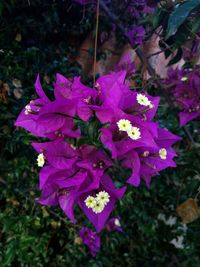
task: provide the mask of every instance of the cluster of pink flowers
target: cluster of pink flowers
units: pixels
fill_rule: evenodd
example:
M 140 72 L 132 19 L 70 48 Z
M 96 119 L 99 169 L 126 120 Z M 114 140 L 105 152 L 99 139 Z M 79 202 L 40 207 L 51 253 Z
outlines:
M 199 68 L 200 66 L 195 66 L 197 67 L 191 70 L 187 69 L 180 70 L 182 69 L 175 69 L 177 70 L 170 69 L 168 72 L 168 77 L 165 81 L 166 84 L 171 85 L 171 92 L 170 92 L 174 97 L 174 101 L 177 103 L 181 110 L 180 114 L 179 112 L 180 125 L 183 126 L 190 121 L 195 119 L 199 119 L 200 117 L 200 72 Z
M 37 162 L 40 169 L 40 184 L 41 196 L 36 202 L 50 206 L 59 205 L 69 219 L 75 224 L 74 208 L 78 206 L 94 226 L 97 232 L 93 232 L 87 228 L 81 229 L 80 234 L 83 241 L 90 249 L 94 256 L 100 247 L 100 240 L 98 234 L 104 227 L 109 231 L 115 230 L 122 231 L 119 219 L 109 217 L 115 206 L 116 202 L 122 198 L 126 190 L 126 185 L 139 186 L 143 179 L 149 188 L 152 177 L 165 168 L 177 166 L 173 160 L 176 154 L 171 145 L 181 138 L 171 133 L 166 129 L 159 128 L 158 123 L 152 121 L 156 113 L 159 102 L 159 97 L 153 97 L 145 93 L 131 90 L 125 80 L 126 71 L 119 71 L 100 77 L 93 88 L 83 85 L 77 76 L 71 81 L 57 73 L 54 89 L 55 100 L 51 101 L 44 93 L 38 76 L 35 86 L 38 98 L 30 101 L 21 112 L 16 122 L 16 126 L 22 127 L 39 137 L 43 137 L 49 141 L 31 143 L 38 154 Z M 112 170 L 116 169 L 116 165 L 130 173 L 128 180 L 113 174 Z M 119 179 L 124 182 L 124 186 L 120 188 L 115 187 L 115 182 Z

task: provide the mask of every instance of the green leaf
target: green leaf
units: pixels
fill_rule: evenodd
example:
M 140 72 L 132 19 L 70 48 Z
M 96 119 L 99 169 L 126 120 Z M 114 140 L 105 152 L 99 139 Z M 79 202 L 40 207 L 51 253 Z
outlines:
M 183 52 L 181 48 L 180 47 L 177 51 L 176 55 L 170 60 L 167 66 L 169 66 L 175 64 L 182 58 Z
M 170 36 L 175 34 L 178 28 L 186 19 L 192 10 L 200 5 L 200 0 L 191 0 L 175 8 L 175 10 L 171 13 L 169 17 L 167 31 L 166 35 L 166 39 L 168 39 Z
M 197 16 L 192 24 L 192 30 L 191 28 L 192 32 L 197 32 L 199 30 L 200 26 L 200 16 Z
M 4 262 L 4 266 L 6 266 L 10 264 L 13 260 L 15 256 L 17 243 L 16 240 L 12 240 L 8 245 L 5 255 Z

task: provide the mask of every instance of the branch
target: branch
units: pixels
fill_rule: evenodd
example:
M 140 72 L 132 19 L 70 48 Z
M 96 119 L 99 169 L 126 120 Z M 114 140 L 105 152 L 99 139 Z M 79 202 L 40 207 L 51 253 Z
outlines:
M 151 76 L 156 76 L 156 72 L 155 71 L 148 61 L 144 55 L 142 51 L 139 47 L 135 49 L 136 48 L 132 46 L 130 37 L 126 35 L 126 30 L 118 19 L 118 17 L 110 11 L 106 4 L 105 4 L 103 0 L 100 0 L 100 6 L 111 20 L 118 28 L 122 34 L 128 41 L 133 49 L 134 49 L 137 55 L 143 64 L 146 64 L 147 68 L 148 71 Z

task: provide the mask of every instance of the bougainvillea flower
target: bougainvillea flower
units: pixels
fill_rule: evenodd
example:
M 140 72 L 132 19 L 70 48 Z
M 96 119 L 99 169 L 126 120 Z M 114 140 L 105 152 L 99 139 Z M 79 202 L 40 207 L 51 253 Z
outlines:
M 125 132 L 121 132 L 118 127 L 116 123 L 112 123 L 109 127 L 101 129 L 101 140 L 105 147 L 109 149 L 112 153 L 112 157 L 115 158 L 118 156 L 124 155 L 125 154 L 131 150 L 136 148 L 138 147 L 142 147 L 147 145 L 150 147 L 155 147 L 157 146 L 151 133 L 140 120 L 137 119 L 132 116 L 127 116 L 123 118 L 129 119 L 129 120 L 136 129 L 140 132 L 140 136 L 138 139 L 134 140 Z
M 79 150 L 80 150 L 81 160 L 78 161 L 76 165 L 91 172 L 92 175 L 96 177 L 101 177 L 106 169 L 111 166 L 112 166 L 112 162 L 109 158 L 107 154 L 101 149 L 98 149 L 98 150 L 93 146 L 84 145 L 82 146 L 81 146 Z
M 103 76 L 98 79 L 96 83 L 96 87 L 98 91 L 98 98 L 101 105 L 105 107 L 116 108 L 122 96 L 128 92 L 128 86 L 124 83 L 126 75 L 126 71 L 119 71 L 121 72 L 112 73 L 108 75 Z
M 50 141 L 31 143 L 38 153 L 36 161 L 40 169 L 39 187 L 41 191 L 41 196 L 36 202 L 45 205 L 52 206 L 59 205 L 69 219 L 75 224 L 74 209 L 78 205 L 99 233 L 106 225 L 107 231 L 122 231 L 118 218 L 108 219 L 115 206 L 116 201 L 121 199 L 127 187 L 115 188 L 113 168 L 118 164 L 128 172 L 131 176 L 123 182 L 137 187 L 143 179 L 149 187 L 152 178 L 165 168 L 177 166 L 173 160 L 176 154 L 171 145 L 181 139 L 165 129 L 160 129 L 157 123 L 152 121 L 158 108 L 159 98 L 151 96 L 143 92 L 137 92 L 129 89 L 129 85 L 125 81 L 126 71 L 119 71 L 100 77 L 93 88 L 83 85 L 79 76 L 69 80 L 60 74 L 56 74 L 56 80 L 54 84 L 54 92 L 55 100 L 50 101 L 43 92 L 38 76 L 35 87 L 39 98 L 30 102 L 18 117 L 16 124 L 28 130 L 34 135 L 50 139 Z M 189 112 L 192 106 L 198 103 L 198 98 L 192 99 L 197 91 L 199 95 L 200 78 L 191 75 L 192 83 L 191 98 L 185 98 L 184 94 L 189 82 L 186 77 L 181 76 L 186 73 L 182 71 L 172 75 L 174 81 L 177 77 L 182 77 L 180 81 L 176 83 L 174 94 L 184 107 L 183 112 Z M 100 240 L 96 233 L 84 228 L 81 232 L 83 243 L 87 245 L 94 256 L 99 249 Z M 138 2 L 138 6 L 143 5 Z
M 190 121 L 195 119 L 200 118 L 200 108 L 198 108 L 198 111 L 194 110 L 195 111 L 183 112 L 185 111 L 181 112 L 180 112 L 179 116 L 180 120 L 180 125 L 183 126 Z
M 182 140 L 182 138 L 181 137 L 174 134 L 169 131 L 165 128 L 158 128 L 158 137 L 156 138 L 156 142 L 159 146 L 160 147 L 170 148 L 172 145 L 178 141 Z
M 81 208 L 84 212 L 85 214 L 95 227 L 98 233 L 103 228 L 110 214 L 114 208 L 114 207 L 116 200 L 117 200 L 121 199 L 126 189 L 126 187 L 124 187 L 120 189 L 116 189 L 113 182 L 109 176 L 105 175 L 103 177 L 102 175 L 100 182 L 100 186 L 98 190 L 88 192 L 87 194 L 83 194 L 80 198 L 79 204 Z M 98 191 L 104 191 L 108 193 L 110 197 L 108 204 L 98 213 L 95 213 L 92 209 L 87 206 L 86 207 L 85 200 L 86 200 L 88 196 L 92 196 L 96 194 L 96 192 L 100 192 Z
M 173 159 L 176 155 L 175 151 L 170 146 L 181 139 L 181 138 L 169 132 L 168 130 L 158 128 L 158 135 L 155 139 L 157 146 L 153 147 L 140 147 L 133 150 L 128 153 L 125 158 L 123 156 L 120 158 L 122 162 L 122 166 L 132 169 L 131 177 L 126 181 L 135 186 L 139 186 L 141 178 L 145 180 L 148 186 L 150 185 L 151 177 L 158 174 L 162 170 L 169 167 L 175 167 L 176 165 Z M 145 178 L 148 177 L 148 179 Z
M 68 170 L 55 170 L 50 166 L 46 166 L 44 171 L 40 171 L 40 180 L 43 180 L 40 184 L 42 187 L 42 196 L 37 201 L 38 203 L 49 206 L 53 205 L 60 205 L 60 206 L 71 221 L 75 223 L 74 215 L 73 211 L 75 206 L 78 201 L 79 194 L 78 191 L 85 180 L 89 178 L 88 173 L 86 171 L 74 169 Z M 91 190 L 91 188 L 95 188 L 95 184 L 88 181 L 88 189 L 86 186 L 83 191 Z M 94 181 L 97 183 L 96 187 L 98 187 L 98 181 Z
M 128 114 L 139 117 L 143 120 L 151 121 L 154 117 L 156 113 L 159 104 L 160 98 L 158 97 L 153 97 L 145 93 L 138 93 L 134 91 L 129 91 L 129 93 L 128 93 L 122 97 L 118 107 L 121 110 L 126 114 Z M 144 99 L 149 102 L 146 104 L 143 99 Z
M 130 91 L 124 81 L 127 72 L 121 71 L 122 72 L 117 72 L 118 76 L 116 78 L 116 73 L 105 76 L 100 78 L 97 82 L 99 93 L 98 98 L 100 102 L 89 106 L 94 110 L 97 117 L 103 124 L 105 123 L 112 122 L 119 113 L 123 114 L 127 114 L 135 116 L 143 120 L 151 121 L 155 115 L 158 107 L 159 101 L 159 97 L 153 97 L 145 93 L 138 93 L 134 91 Z M 113 96 L 113 91 L 116 93 Z
M 73 121 L 74 118 L 76 113 L 76 108 L 75 104 L 76 104 L 75 100 L 70 100 L 64 99 L 66 100 L 56 100 L 50 104 L 49 104 L 42 108 L 40 113 L 37 118 L 36 121 L 38 124 L 43 126 L 46 136 L 50 137 L 49 135 L 57 132 L 62 135 L 67 135 L 71 137 L 79 137 L 79 131 L 78 131 L 74 129 L 75 127 Z
M 80 137 L 80 131 L 74 128 L 74 124 L 73 119 L 76 113 L 76 101 L 72 100 L 63 99 L 59 99 L 52 102 L 50 102 L 44 93 L 41 86 L 39 76 L 38 77 L 35 85 L 37 94 L 41 97 L 39 99 L 33 100 L 23 109 L 18 118 L 15 124 L 16 126 L 20 126 L 28 130 L 33 134 L 42 137 L 48 137 L 54 139 L 62 135 L 69 137 Z
M 54 84 L 54 94 L 56 99 L 69 99 L 74 100 L 74 107 L 76 107 L 76 114 L 83 120 L 87 122 L 92 115 L 92 111 L 90 107 L 89 108 L 89 104 L 92 100 L 94 102 L 98 93 L 97 90 L 94 89 L 86 86 L 81 83 L 80 77 L 74 77 L 73 80 L 69 80 L 62 75 L 57 73 L 56 77 L 56 81 Z
M 134 60 L 132 50 L 130 53 L 129 49 L 121 58 L 117 65 L 116 65 L 114 69 L 116 73 L 117 72 L 124 70 L 126 71 L 126 75 L 127 77 L 131 77 L 131 75 L 133 75 L 136 71 L 136 67 L 133 61 Z
M 143 40 L 144 40 L 145 32 L 144 28 L 141 26 L 135 26 L 126 34 L 129 39 L 132 46 L 134 46 L 142 44 Z
M 172 84 L 171 87 L 172 94 L 174 97 L 174 101 L 178 104 L 181 109 L 181 112 L 179 113 L 180 125 L 183 126 L 190 121 L 195 119 L 200 118 L 200 73 L 198 70 L 194 72 L 186 69 L 187 70 L 180 70 L 178 69 L 174 70 L 170 69 L 168 72 L 168 77 L 169 78 L 164 81 L 166 84 Z M 198 68 L 198 66 L 195 67 Z
M 31 144 L 36 150 L 39 153 L 43 153 L 46 162 L 52 166 L 57 169 L 70 169 L 78 159 L 79 155 L 77 151 L 73 149 L 71 145 L 61 140 L 55 140 L 57 141 L 38 143 L 35 142 Z
M 62 75 L 58 73 L 56 75 L 56 82 L 54 84 L 54 93 L 55 99 L 63 99 L 63 98 L 67 99 L 71 99 L 71 91 L 72 91 L 71 87 L 72 85 L 72 81 L 71 81 Z
M 41 110 L 41 108 L 50 103 L 50 101 L 43 91 L 40 81 L 39 75 L 38 74 L 35 85 L 36 92 L 39 97 L 38 99 L 32 100 L 30 102 L 21 112 L 18 117 L 15 123 L 16 126 L 20 126 L 29 131 L 34 135 L 44 137 L 45 135 L 45 131 L 43 126 L 38 124 L 36 121 Z
M 75 99 L 77 103 L 76 105 L 77 109 L 77 115 L 84 121 L 88 121 L 93 114 L 93 112 L 90 107 L 89 105 L 91 101 L 97 101 L 95 100 L 98 94 L 97 90 L 94 89 L 86 86 L 81 83 L 80 77 L 75 77 L 72 86 L 72 99 Z
M 123 229 L 122 229 L 119 217 L 114 217 L 109 220 L 108 221 L 106 224 L 106 227 L 107 231 L 112 232 L 110 231 L 114 231 L 123 232 Z
M 92 231 L 88 228 L 86 227 L 80 228 L 79 235 L 83 243 L 88 247 L 90 252 L 92 256 L 96 256 L 96 255 L 100 248 L 100 238 L 97 233 Z
M 120 157 L 120 159 L 122 162 L 122 166 L 127 167 L 125 168 L 131 169 L 132 172 L 131 175 L 127 181 L 130 184 L 134 186 L 139 186 L 140 184 L 141 175 L 140 171 L 140 167 L 141 165 L 139 156 L 137 152 L 133 150 L 130 150 L 126 155 L 126 157 Z

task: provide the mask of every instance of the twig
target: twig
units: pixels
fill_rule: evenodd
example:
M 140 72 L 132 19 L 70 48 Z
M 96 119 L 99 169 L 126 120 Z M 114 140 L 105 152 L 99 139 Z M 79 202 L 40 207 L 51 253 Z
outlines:
M 96 22 L 95 35 L 95 39 L 94 54 L 94 58 L 93 73 L 93 86 L 95 86 L 96 69 L 96 65 L 97 49 L 98 36 L 99 20 L 99 1 L 101 0 L 97 0 L 96 18 Z
M 195 143 L 193 138 L 190 132 L 186 126 L 183 126 L 183 129 L 186 135 L 190 141 L 193 146 L 195 146 Z
M 103 0 L 100 0 L 100 5 L 101 7 L 111 20 L 118 28 L 121 32 L 123 35 L 128 41 L 132 47 L 133 48 L 134 48 L 131 43 L 131 39 L 130 38 L 126 33 L 126 31 L 124 27 L 123 27 L 118 19 L 119 18 L 112 13 L 104 2 Z M 135 51 L 137 55 L 143 64 L 146 64 L 147 68 L 148 71 L 151 76 L 155 76 L 156 75 L 155 71 L 152 67 L 148 62 L 141 49 L 139 47 L 135 49 Z
M 156 55 L 158 55 L 164 52 L 165 51 L 162 50 L 158 51 L 147 56 L 148 60 L 151 56 L 152 57 Z

